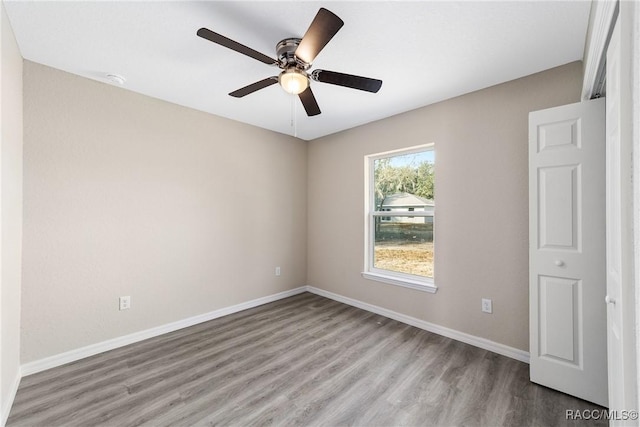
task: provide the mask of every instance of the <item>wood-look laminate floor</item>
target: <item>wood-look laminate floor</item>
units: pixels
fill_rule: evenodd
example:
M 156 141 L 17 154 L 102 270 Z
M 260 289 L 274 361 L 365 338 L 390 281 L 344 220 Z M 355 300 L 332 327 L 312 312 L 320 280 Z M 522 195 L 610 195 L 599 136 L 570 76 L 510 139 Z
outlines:
M 325 425 L 393 426 L 397 425 L 534 426 L 572 425 L 565 418 L 565 410 L 600 409 L 594 405 L 529 382 L 526 364 L 359 309 L 312 294 L 305 293 L 151 339 L 23 378 L 8 420 L 8 426 L 110 426 L 275 425 L 292 426 Z

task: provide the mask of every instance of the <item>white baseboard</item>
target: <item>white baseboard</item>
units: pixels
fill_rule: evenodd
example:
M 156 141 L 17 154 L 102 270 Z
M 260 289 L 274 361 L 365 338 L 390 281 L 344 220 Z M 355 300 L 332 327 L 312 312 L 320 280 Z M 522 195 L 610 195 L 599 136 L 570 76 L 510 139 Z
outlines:
M 18 366 L 18 370 L 11 386 L 9 394 L 6 401 L 2 403 L 2 408 L 0 408 L 0 426 L 3 427 L 5 426 L 13 403 L 22 377 L 21 368 Z
M 17 378 L 15 390 L 21 377 L 26 376 L 111 350 L 191 326 L 241 311 L 302 293 L 306 291 L 322 296 L 359 308 L 450 338 L 518 360 L 529 363 L 529 352 L 510 347 L 499 343 L 431 323 L 390 310 L 310 286 L 304 286 L 242 303 L 135 333 L 94 344 L 21 365 L 21 376 Z
M 24 364 L 21 367 L 22 376 L 26 376 L 59 366 L 101 353 L 161 335 L 211 320 L 282 299 L 308 291 L 306 287 L 302 286 L 294 289 L 263 297 L 200 315 L 163 325 L 131 334 L 94 344 Z
M 465 333 L 428 322 L 390 310 L 337 294 L 310 286 L 306 286 L 306 291 L 325 297 L 359 308 L 417 327 L 424 330 L 431 332 L 499 354 L 524 362 L 529 363 L 530 356 L 528 352 L 498 343 L 490 340 Z

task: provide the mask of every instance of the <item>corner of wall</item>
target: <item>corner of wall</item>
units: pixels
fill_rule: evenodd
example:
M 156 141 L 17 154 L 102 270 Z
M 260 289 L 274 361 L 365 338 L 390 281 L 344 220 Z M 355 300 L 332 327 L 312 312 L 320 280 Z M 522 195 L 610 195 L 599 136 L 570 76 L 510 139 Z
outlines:
M 21 378 L 20 361 L 21 256 L 22 252 L 22 163 L 23 139 L 23 60 L 7 15 L 4 3 L 0 1 L 0 60 L 2 64 L 2 73 L 0 79 L 0 249 L 0 425 L 5 426 Z

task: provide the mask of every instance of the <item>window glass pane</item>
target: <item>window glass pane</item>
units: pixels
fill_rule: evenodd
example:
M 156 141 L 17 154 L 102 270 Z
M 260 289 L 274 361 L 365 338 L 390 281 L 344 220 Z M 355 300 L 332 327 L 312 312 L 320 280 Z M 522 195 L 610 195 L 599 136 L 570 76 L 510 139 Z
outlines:
M 374 160 L 374 210 L 379 211 L 420 211 L 429 210 L 433 213 L 434 203 L 434 171 L 435 159 L 433 150 L 422 151 L 422 152 L 393 156 Z
M 432 148 L 424 151 L 400 154 L 373 160 L 373 211 L 385 212 L 385 216 L 370 215 L 371 224 L 374 228 L 373 257 L 373 268 L 395 272 L 433 278 L 433 255 L 434 251 L 433 236 L 435 201 L 434 173 L 435 169 L 435 154 Z
M 433 278 L 433 216 L 422 217 L 393 216 L 391 217 L 375 217 L 374 266 L 375 268 Z

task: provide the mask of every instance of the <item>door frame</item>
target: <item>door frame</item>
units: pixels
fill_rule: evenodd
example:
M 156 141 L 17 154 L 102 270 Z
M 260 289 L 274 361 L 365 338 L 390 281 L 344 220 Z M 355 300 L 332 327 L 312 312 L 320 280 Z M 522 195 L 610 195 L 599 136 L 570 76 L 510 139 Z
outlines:
M 625 2 L 621 7 L 621 18 L 629 32 L 622 35 L 628 44 L 622 47 L 628 49 L 627 58 L 629 69 L 629 88 L 635 88 L 635 91 L 631 90 L 627 93 L 629 111 L 626 112 L 631 118 L 627 124 L 630 128 L 628 131 L 631 139 L 630 143 L 633 156 L 632 160 L 633 168 L 632 184 L 633 190 L 631 204 L 633 210 L 632 217 L 634 232 L 634 250 L 633 257 L 635 264 L 632 274 L 634 283 L 635 301 L 635 326 L 640 320 L 640 124 L 637 119 L 640 115 L 640 4 L 633 2 Z M 636 379 L 635 384 L 636 402 L 635 410 L 640 409 L 640 356 L 640 327 L 637 326 L 634 346 L 636 350 Z
M 633 369 L 633 374 L 625 378 L 624 388 L 634 397 L 624 404 L 634 406 L 624 409 L 637 411 L 640 407 L 640 359 L 640 326 L 636 327 L 640 319 L 640 206 L 640 123 L 632 118 L 640 117 L 640 5 L 634 1 L 601 0 L 593 2 L 591 12 L 584 57 L 584 74 L 582 92 L 582 100 L 587 100 L 601 95 L 602 82 L 607 78 L 603 73 L 609 39 L 618 16 L 621 24 L 621 65 L 628 71 L 620 83 L 628 90 L 621 90 L 621 107 L 620 112 L 626 119 L 621 120 L 621 143 L 625 151 L 632 154 L 632 160 L 626 163 L 632 166 L 630 189 L 624 195 L 623 204 L 628 208 L 627 222 L 623 227 L 633 230 L 626 263 L 623 267 L 628 284 L 624 297 L 627 307 L 631 308 L 623 320 L 623 328 L 629 332 L 623 337 L 627 351 L 634 354 L 629 354 L 636 363 Z

